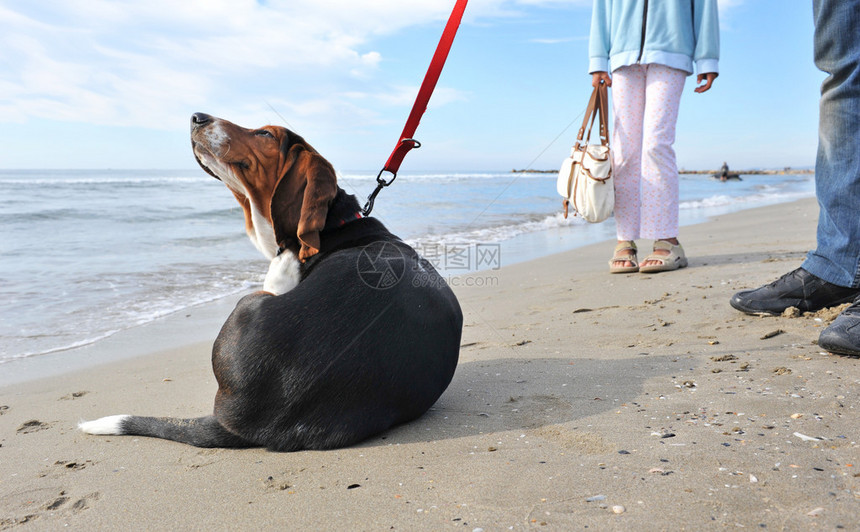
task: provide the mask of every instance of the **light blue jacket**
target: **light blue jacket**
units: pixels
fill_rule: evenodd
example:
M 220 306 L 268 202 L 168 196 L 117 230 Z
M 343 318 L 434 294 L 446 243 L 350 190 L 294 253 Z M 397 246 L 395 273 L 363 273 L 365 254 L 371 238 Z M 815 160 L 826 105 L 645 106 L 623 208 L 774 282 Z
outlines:
M 718 73 L 719 47 L 719 25 L 717 0 L 594 0 L 589 47 L 589 73 L 604 71 L 610 72 L 626 65 L 656 63 L 682 70 L 692 75 L 694 61 L 698 74 Z

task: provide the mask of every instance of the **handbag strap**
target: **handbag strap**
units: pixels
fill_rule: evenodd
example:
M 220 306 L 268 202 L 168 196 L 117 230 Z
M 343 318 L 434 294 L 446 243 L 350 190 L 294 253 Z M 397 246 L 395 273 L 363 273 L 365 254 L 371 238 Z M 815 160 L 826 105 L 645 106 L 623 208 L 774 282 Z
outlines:
M 597 87 L 595 87 L 590 97 L 583 119 L 582 125 L 578 132 L 575 145 L 577 151 L 584 138 L 586 127 L 588 127 L 588 136 L 585 138 L 586 144 L 590 138 L 591 128 L 589 125 L 589 120 L 591 120 L 592 125 L 598 110 L 599 100 Z
M 608 100 L 607 89 L 605 83 L 601 82 L 594 88 L 585 112 L 582 125 L 578 133 L 576 143 L 574 149 L 578 151 L 584 138 L 586 145 L 590 142 L 591 133 L 595 120 L 599 123 L 599 135 L 602 145 L 608 146 L 609 144 L 607 129 L 608 121 Z
M 598 87 L 598 94 L 601 101 L 599 111 L 599 122 L 600 120 L 599 134 L 602 146 L 609 146 L 608 127 L 608 111 L 609 107 L 608 100 L 608 91 L 605 83 L 600 83 Z

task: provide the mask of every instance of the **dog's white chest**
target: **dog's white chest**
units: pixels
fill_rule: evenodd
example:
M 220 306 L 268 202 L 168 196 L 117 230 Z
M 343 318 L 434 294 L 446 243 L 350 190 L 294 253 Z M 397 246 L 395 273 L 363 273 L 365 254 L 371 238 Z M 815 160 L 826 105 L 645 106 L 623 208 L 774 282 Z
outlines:
M 293 289 L 298 285 L 300 278 L 300 263 L 296 255 L 289 250 L 285 250 L 281 254 L 274 257 L 270 263 L 268 272 L 264 281 L 263 290 L 271 293 L 275 295 L 280 295 Z
M 253 232 L 248 231 L 248 235 L 255 247 L 265 256 L 270 259 L 275 259 L 279 248 L 275 238 L 274 230 L 271 224 L 260 212 L 251 201 L 251 211 L 253 226 Z

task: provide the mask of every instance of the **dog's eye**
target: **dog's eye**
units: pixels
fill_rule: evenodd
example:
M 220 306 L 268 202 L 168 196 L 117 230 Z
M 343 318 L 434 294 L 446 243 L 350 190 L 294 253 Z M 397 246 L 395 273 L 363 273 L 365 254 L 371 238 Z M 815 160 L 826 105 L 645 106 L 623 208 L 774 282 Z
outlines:
M 273 134 L 267 130 L 258 130 L 253 133 L 257 136 L 267 137 L 270 138 L 274 138 Z

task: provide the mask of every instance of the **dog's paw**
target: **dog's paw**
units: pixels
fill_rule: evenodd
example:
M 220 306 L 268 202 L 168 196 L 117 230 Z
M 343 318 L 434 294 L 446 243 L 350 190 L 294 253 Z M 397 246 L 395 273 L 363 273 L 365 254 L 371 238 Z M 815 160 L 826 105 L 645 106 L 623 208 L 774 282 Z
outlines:
M 298 285 L 300 278 L 300 262 L 294 253 L 285 250 L 271 261 L 268 272 L 264 281 L 263 290 L 271 293 L 275 295 L 280 295 L 293 289 Z
M 132 416 L 126 415 L 113 415 L 90 421 L 81 421 L 78 425 L 78 429 L 85 433 L 95 435 L 119 435 L 124 434 L 122 427 L 122 422 Z

